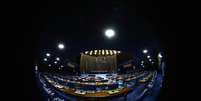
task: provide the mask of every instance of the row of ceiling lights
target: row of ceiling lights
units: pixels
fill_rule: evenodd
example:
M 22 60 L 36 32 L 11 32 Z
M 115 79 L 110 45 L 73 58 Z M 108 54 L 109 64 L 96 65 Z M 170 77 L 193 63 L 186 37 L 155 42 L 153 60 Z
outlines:
M 90 51 L 86 51 L 83 53 L 90 55 L 111 55 L 120 54 L 121 52 L 120 51 L 112 50 L 92 50 Z
M 148 50 L 146 49 L 145 48 L 142 52 L 143 54 L 147 55 L 147 56 L 146 56 L 149 61 L 153 64 L 155 63 L 153 62 L 150 55 L 148 55 L 146 54 L 148 54 Z M 158 58 L 161 59 L 163 57 L 161 53 L 162 52 L 158 53 Z M 144 61 L 141 61 L 141 64 L 143 68 L 144 66 Z

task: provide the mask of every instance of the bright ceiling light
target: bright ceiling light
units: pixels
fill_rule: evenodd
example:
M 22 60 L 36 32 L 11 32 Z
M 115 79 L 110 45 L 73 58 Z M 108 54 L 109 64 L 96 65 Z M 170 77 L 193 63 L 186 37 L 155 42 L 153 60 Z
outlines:
M 57 57 L 56 60 L 59 61 L 60 59 L 61 58 Z
M 149 50 L 145 49 L 143 51 L 144 54 L 148 53 L 148 51 Z
M 60 43 L 58 44 L 58 48 L 62 50 L 63 48 L 64 50 L 64 44 Z
M 46 56 L 49 57 L 50 57 L 51 54 L 50 53 L 46 53 Z
M 153 59 L 149 59 L 150 63 L 152 60 Z
M 88 54 L 88 51 L 85 51 L 85 54 Z
M 47 58 L 42 59 L 45 61 L 47 61 Z
M 109 29 L 105 30 L 105 35 L 107 38 L 111 38 L 115 36 L 115 31 L 112 29 Z
M 163 57 L 161 53 L 159 53 L 158 56 L 160 58 L 162 58 Z

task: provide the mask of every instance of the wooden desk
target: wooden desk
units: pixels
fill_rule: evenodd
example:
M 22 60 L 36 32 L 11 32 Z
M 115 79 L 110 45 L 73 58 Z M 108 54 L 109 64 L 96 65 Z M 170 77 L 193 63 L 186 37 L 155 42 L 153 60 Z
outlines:
M 118 90 L 120 91 L 113 94 L 110 94 L 107 92 L 112 90 L 106 90 L 99 92 L 92 93 L 80 94 L 75 93 L 75 90 L 71 89 L 67 89 L 63 88 L 65 89 L 58 89 L 67 94 L 68 94 L 81 97 L 97 97 L 101 98 L 105 97 L 109 97 L 118 95 L 127 93 L 132 89 L 127 88 L 119 89 L 115 89 L 113 90 Z

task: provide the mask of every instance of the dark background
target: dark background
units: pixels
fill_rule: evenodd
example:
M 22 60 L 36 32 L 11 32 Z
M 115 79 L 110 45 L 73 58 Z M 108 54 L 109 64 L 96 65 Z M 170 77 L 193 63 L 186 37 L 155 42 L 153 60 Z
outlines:
M 139 52 L 144 48 L 152 49 L 150 51 L 163 49 L 166 53 L 167 58 L 167 70 L 163 89 L 159 97 L 159 101 L 168 101 L 176 99 L 176 34 L 175 30 L 177 26 L 177 10 L 174 2 L 168 1 L 151 1 L 137 0 L 139 1 L 132 0 L 128 1 L 112 0 L 97 0 L 89 1 L 83 0 L 79 1 L 75 0 L 72 1 L 61 2 L 51 1 L 35 1 L 23 2 L 20 12 L 20 24 L 22 24 L 23 33 L 22 40 L 20 40 L 17 49 L 17 61 L 23 68 L 24 85 L 23 86 L 24 94 L 23 99 L 31 101 L 36 101 L 41 100 L 41 96 L 36 84 L 34 77 L 34 65 L 39 53 L 44 49 L 55 47 L 57 42 L 64 42 L 67 47 L 65 51 L 66 54 L 70 53 L 72 56 L 84 50 L 96 48 L 110 48 L 119 49 L 125 51 Z M 117 37 L 111 40 L 104 39 L 103 33 L 104 29 L 111 26 L 117 31 Z

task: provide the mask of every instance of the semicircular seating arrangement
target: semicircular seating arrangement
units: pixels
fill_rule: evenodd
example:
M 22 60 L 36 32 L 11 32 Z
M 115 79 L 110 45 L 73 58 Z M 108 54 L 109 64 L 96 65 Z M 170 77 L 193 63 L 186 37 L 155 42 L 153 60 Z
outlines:
M 157 98 L 162 84 L 163 78 L 161 71 L 157 69 L 149 69 L 154 67 L 155 65 L 145 64 L 146 68 L 142 67 L 139 68 L 138 65 L 135 65 L 134 60 L 129 59 L 126 61 L 122 61 L 126 57 L 121 56 L 122 52 L 113 50 L 111 53 L 107 55 L 107 51 L 100 51 L 100 55 L 97 55 L 99 51 L 87 51 L 83 54 L 82 52 L 81 55 L 80 64 L 71 62 L 71 64 L 77 64 L 69 67 L 69 60 L 66 64 L 68 65 L 61 64 L 63 69 L 58 72 L 50 72 L 55 70 L 55 66 L 59 65 L 54 65 L 50 67 L 49 71 L 41 71 L 37 69 L 35 73 L 38 84 L 43 95 L 45 100 L 50 101 L 75 101 L 79 100 L 83 101 L 87 100 L 114 101 L 152 101 Z M 63 73 L 65 70 L 69 70 L 70 67 L 74 72 L 71 74 Z M 106 66 L 103 73 L 101 67 Z M 116 64 L 119 58 L 121 63 Z M 40 66 L 45 66 L 44 64 Z M 61 59 L 57 62 L 61 61 Z M 106 54 L 103 53 L 106 52 Z M 46 62 L 49 60 L 45 61 Z

